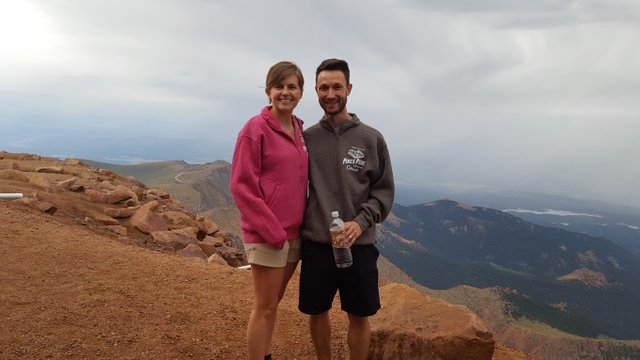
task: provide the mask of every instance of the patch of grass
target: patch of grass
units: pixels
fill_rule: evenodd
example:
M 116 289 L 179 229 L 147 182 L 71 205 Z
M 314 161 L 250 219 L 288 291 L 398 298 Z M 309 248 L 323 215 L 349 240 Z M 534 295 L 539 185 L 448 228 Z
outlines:
M 491 267 L 502 272 L 514 275 L 525 277 L 530 277 L 533 276 L 529 273 L 521 271 L 519 271 L 491 262 L 487 262 Z
M 515 324 L 521 326 L 539 334 L 546 336 L 553 337 L 563 338 L 578 339 L 583 339 L 585 338 L 572 334 L 571 334 L 555 328 L 545 323 L 529 319 L 525 317 L 521 317 L 514 321 Z
M 520 295 L 516 293 L 506 291 L 502 293 L 502 299 L 508 302 L 506 309 L 507 315 L 515 319 L 528 319 L 536 323 L 545 324 L 559 331 L 574 334 L 580 337 L 585 337 L 596 338 L 604 333 L 603 329 L 596 324 L 589 318 L 578 312 L 569 309 L 561 310 L 547 304 L 538 301 L 529 297 Z
M 169 193 L 172 198 L 178 200 L 181 204 L 187 208 L 192 209 L 199 209 L 201 204 L 201 196 L 199 192 L 195 190 L 188 184 L 183 184 L 179 183 L 177 184 L 159 184 L 154 187 L 162 191 Z

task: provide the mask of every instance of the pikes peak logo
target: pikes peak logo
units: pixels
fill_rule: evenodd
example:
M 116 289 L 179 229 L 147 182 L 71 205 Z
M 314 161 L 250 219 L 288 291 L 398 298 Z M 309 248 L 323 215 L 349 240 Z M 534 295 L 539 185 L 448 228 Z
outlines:
M 345 165 L 346 170 L 355 172 L 359 171 L 363 169 L 366 163 L 365 159 L 365 152 L 364 154 L 365 149 L 359 148 L 353 145 L 347 154 L 352 158 L 346 157 L 343 158 L 342 164 Z

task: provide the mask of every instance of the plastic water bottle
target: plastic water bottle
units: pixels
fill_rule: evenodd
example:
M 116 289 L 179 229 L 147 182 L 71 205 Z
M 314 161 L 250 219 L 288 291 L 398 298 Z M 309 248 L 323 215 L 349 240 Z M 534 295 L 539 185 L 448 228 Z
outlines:
M 342 233 L 344 225 L 344 221 L 339 217 L 339 212 L 334 210 L 331 214 L 333 219 L 329 229 L 330 231 L 333 248 L 333 252 L 335 261 L 338 268 L 346 268 L 352 265 L 353 262 L 351 250 L 349 247 L 344 247 L 338 240 L 338 239 Z

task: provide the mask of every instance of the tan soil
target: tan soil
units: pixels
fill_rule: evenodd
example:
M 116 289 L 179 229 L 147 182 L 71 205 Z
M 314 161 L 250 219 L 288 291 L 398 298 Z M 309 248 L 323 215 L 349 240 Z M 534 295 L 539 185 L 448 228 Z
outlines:
M 137 246 L 144 240 L 134 232 L 122 239 L 83 225 L 79 214 L 90 210 L 100 214 L 104 206 L 79 200 L 81 195 L 72 193 L 54 194 L 39 192 L 41 198 L 54 202 L 58 209 L 55 215 L 49 215 L 16 202 L 0 199 L 0 333 L 0 359 L 246 359 L 244 332 L 252 299 L 250 272 Z M 306 317 L 297 311 L 298 274 L 295 274 L 281 307 L 274 337 L 274 359 L 314 359 L 314 353 L 308 332 Z M 332 336 L 334 359 L 347 359 L 346 334 L 346 318 L 339 310 L 332 310 L 334 330 Z M 498 346 L 493 359 L 505 360 L 528 359 L 527 355 Z M 32 192 L 32 185 L 9 181 L 3 184 L 1 192 Z M 96 208 L 79 210 L 88 206 Z
M 251 302 L 250 272 L 142 248 L 121 242 L 112 237 L 101 235 L 66 219 L 39 213 L 21 205 L 6 202 L 0 204 L 0 303 L 0 359 L 86 359 L 91 358 L 116 359 L 242 359 L 246 357 L 244 331 Z M 313 359 L 313 349 L 308 334 L 305 316 L 297 311 L 296 291 L 298 279 L 296 274 L 282 304 L 274 337 L 274 359 Z M 345 317 L 334 311 L 334 359 L 346 359 Z M 527 359 L 524 354 L 500 346 L 493 358 L 502 360 Z

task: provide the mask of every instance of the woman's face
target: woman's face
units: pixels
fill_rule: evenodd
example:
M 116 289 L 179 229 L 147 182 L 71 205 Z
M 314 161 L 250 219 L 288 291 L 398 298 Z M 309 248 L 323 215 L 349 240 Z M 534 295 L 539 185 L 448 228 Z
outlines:
M 299 79 L 294 73 L 283 80 L 283 81 L 270 88 L 266 89 L 267 96 L 271 101 L 274 110 L 280 112 L 285 112 L 292 113 L 302 96 L 302 90 L 299 85 Z

